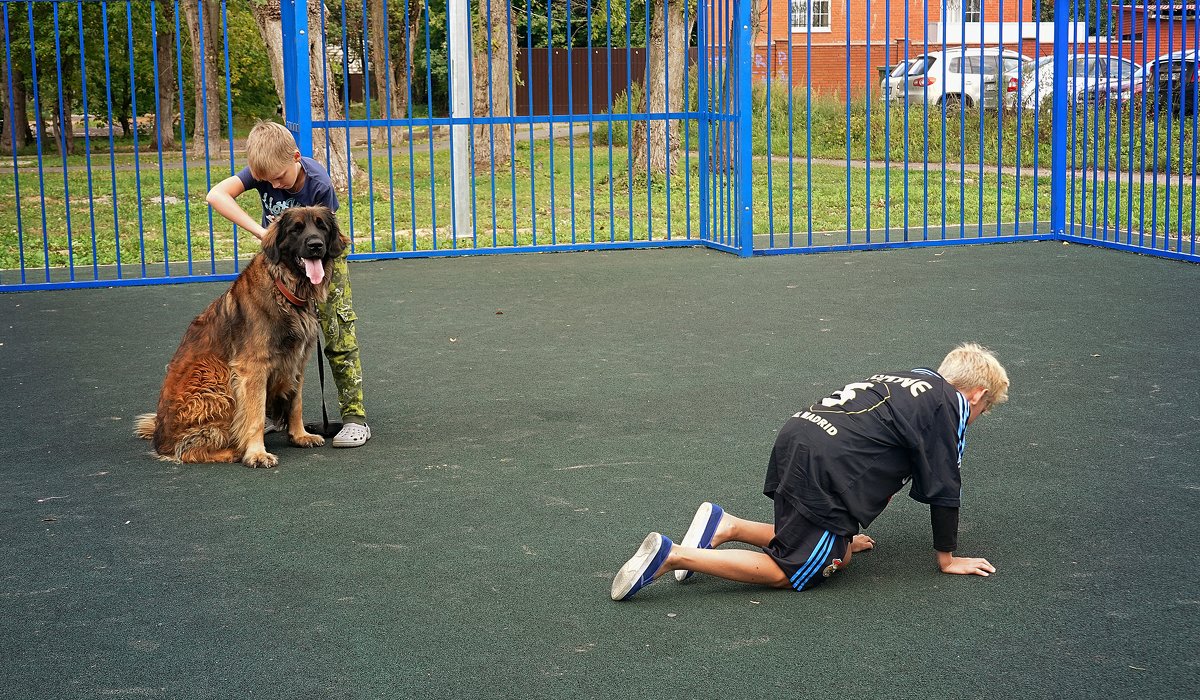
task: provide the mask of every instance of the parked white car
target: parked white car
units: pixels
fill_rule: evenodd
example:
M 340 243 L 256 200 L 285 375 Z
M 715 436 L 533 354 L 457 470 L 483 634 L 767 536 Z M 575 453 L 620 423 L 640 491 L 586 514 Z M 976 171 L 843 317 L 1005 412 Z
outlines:
M 913 104 L 950 107 L 954 106 L 995 108 L 999 105 L 1008 103 L 1007 93 L 1016 90 L 1016 78 L 1023 66 L 1033 62 L 1031 58 L 1012 50 L 995 47 L 960 47 L 924 54 L 899 65 L 880 87 L 889 100 L 904 101 Z

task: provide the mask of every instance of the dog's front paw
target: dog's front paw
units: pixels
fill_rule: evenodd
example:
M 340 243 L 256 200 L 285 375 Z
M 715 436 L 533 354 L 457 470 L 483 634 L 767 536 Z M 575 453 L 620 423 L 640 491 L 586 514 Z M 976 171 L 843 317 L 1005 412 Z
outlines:
M 289 435 L 289 440 L 291 444 L 300 447 L 307 448 L 320 447 L 326 442 L 322 436 L 306 432 L 303 432 L 296 435 Z
M 278 465 L 278 458 L 274 455 L 265 451 L 260 451 L 256 452 L 247 452 L 242 459 L 244 465 L 251 468 L 272 468 Z

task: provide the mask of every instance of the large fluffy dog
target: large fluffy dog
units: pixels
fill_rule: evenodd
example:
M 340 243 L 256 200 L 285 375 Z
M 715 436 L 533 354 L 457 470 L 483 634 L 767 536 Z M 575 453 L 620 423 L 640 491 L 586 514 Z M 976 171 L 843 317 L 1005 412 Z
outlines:
M 136 435 L 153 441 L 156 452 L 165 458 L 194 463 L 242 461 L 248 467 L 274 467 L 279 459 L 264 449 L 264 415 L 286 416 L 290 443 L 304 447 L 322 446 L 323 438 L 305 431 L 302 416 L 303 371 L 320 331 L 315 305 L 326 298 L 330 267 L 347 245 L 330 210 L 323 207 L 285 209 L 263 237 L 262 252 L 256 255 L 224 294 L 193 320 L 168 367 L 155 414 L 138 416 Z

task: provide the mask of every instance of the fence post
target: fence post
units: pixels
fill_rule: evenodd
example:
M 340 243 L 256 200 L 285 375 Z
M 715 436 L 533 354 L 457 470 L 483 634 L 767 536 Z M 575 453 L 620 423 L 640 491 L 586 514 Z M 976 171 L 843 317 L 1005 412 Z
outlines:
M 286 125 L 292 132 L 302 155 L 312 157 L 313 153 L 312 138 L 312 100 L 310 80 L 309 41 L 307 7 L 308 0 L 282 0 L 281 5 L 281 22 L 285 92 L 284 117 Z
M 711 198 L 709 184 L 711 170 L 709 148 L 711 110 L 708 81 L 712 58 L 708 45 L 709 37 L 708 19 L 711 12 L 709 0 L 697 0 L 697 35 L 698 95 L 697 99 L 699 142 L 698 147 L 699 171 L 702 175 L 699 179 L 699 196 L 700 200 L 699 221 L 701 236 L 704 240 L 711 241 L 715 238 L 710 229 L 710 210 Z
M 752 63 L 755 48 L 752 44 L 752 33 L 750 28 L 752 0 L 735 0 L 734 50 L 737 62 L 736 67 L 737 78 L 734 84 L 737 94 L 736 130 L 737 138 L 736 164 L 734 170 L 736 174 L 736 215 L 739 256 L 747 257 L 753 254 L 753 230 L 752 191 L 753 176 L 752 147 Z
M 1066 236 L 1066 182 L 1068 98 L 1067 89 L 1068 57 L 1068 21 L 1071 4 L 1060 0 L 1054 7 L 1054 43 L 1052 65 L 1052 155 L 1051 178 L 1051 234 L 1056 239 Z

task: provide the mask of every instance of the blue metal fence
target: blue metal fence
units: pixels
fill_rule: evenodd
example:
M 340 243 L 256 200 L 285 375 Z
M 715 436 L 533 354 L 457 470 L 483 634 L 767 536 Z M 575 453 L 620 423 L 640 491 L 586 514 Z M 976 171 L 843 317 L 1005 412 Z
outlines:
M 702 245 L 744 256 L 889 247 L 1059 239 L 1197 261 L 1195 225 L 1200 29 L 1193 3 L 1054 2 L 1052 23 L 1040 1 L 988 0 L 975 5 L 952 1 L 915 8 L 906 0 L 582 0 L 566 3 L 541 0 L 430 0 L 343 1 L 285 0 L 275 6 L 229 0 L 0 0 L 4 31 L 0 199 L 0 291 L 232 278 L 258 244 L 208 209 L 203 193 L 244 164 L 242 139 L 255 117 L 272 118 L 277 103 L 301 150 L 326 164 L 341 190 L 339 215 L 356 259 L 514 252 Z

